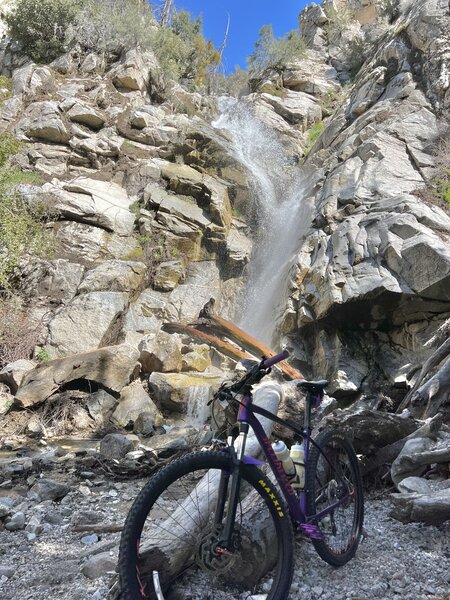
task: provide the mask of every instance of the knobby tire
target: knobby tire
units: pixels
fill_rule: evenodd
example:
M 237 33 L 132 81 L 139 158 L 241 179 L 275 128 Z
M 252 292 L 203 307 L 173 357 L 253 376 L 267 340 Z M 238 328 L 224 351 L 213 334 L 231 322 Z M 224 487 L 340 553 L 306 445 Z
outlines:
M 167 506 L 166 498 L 173 498 L 172 489 L 177 491 L 180 486 L 184 492 L 184 480 L 199 479 L 197 472 L 214 469 L 228 473 L 232 471 L 232 458 L 227 452 L 195 452 L 179 459 L 161 469 L 142 489 L 131 508 L 126 520 L 121 538 L 118 567 L 121 592 L 121 600 L 139 600 L 156 598 L 151 577 L 143 582 L 139 569 L 140 564 L 139 551 L 141 539 L 147 530 L 147 522 L 156 510 L 153 528 L 158 527 L 159 500 L 162 506 Z M 275 487 L 256 466 L 242 464 L 240 468 L 243 497 L 252 487 L 263 501 L 258 501 L 258 514 L 264 511 L 266 522 L 271 522 L 270 531 L 275 533 L 276 541 L 271 547 L 276 556 L 269 576 L 265 575 L 261 579 L 264 583 L 264 593 L 267 593 L 267 600 L 287 600 L 293 576 L 293 534 L 291 520 L 284 502 L 278 494 Z M 161 572 L 164 595 L 165 599 L 193 600 L 247 598 L 245 590 L 238 596 L 235 591 L 229 592 L 227 586 L 233 587 L 234 583 L 222 582 L 223 574 L 205 573 L 205 564 L 198 564 L 199 548 L 206 536 L 203 532 L 197 539 L 193 539 L 190 557 L 190 567 L 173 581 L 167 582 L 164 577 L 164 564 L 156 564 L 156 570 Z M 242 525 L 242 516 L 239 524 L 239 506 L 236 520 L 236 537 L 247 542 L 247 549 L 251 548 L 252 524 L 239 530 Z M 183 581 L 183 577 L 188 577 L 191 570 L 197 585 L 205 587 L 193 593 Z M 261 593 L 260 586 L 254 585 L 248 594 Z M 265 558 L 261 556 L 247 564 L 256 564 Z M 173 530 L 178 524 L 168 527 L 163 521 L 164 530 Z M 189 501 L 194 499 L 192 489 L 196 492 L 193 487 L 188 495 Z M 233 580 L 234 575 L 232 568 L 227 576 Z M 241 563 L 239 558 L 234 568 L 238 570 Z M 242 553 L 246 551 L 245 542 L 240 549 Z M 216 593 L 211 592 L 215 585 L 219 586 Z M 172 515 L 176 515 L 175 507 L 171 507 Z M 147 586 L 143 593 L 143 583 Z M 182 583 L 176 583 L 181 578 Z M 246 554 L 243 558 L 245 564 Z
M 338 498 L 340 494 L 345 495 L 347 487 L 349 501 L 336 508 L 331 514 L 320 520 L 313 521 L 321 530 L 324 539 L 311 539 L 315 549 L 321 558 L 332 566 L 339 567 L 345 564 L 355 555 L 362 533 L 364 514 L 363 486 L 357 458 L 352 446 L 346 437 L 339 431 L 333 430 L 319 434 L 311 449 L 305 473 L 307 494 L 306 501 L 306 509 L 308 517 L 317 514 Z M 326 460 L 326 455 L 330 462 Z

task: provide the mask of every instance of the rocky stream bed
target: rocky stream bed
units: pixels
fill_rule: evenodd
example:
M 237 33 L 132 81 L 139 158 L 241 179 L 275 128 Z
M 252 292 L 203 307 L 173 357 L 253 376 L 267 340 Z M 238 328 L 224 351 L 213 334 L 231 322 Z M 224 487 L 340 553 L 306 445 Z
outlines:
M 2 456 L 3 471 L 8 463 L 11 477 L 0 486 L 0 595 L 5 600 L 99 600 L 108 598 L 114 580 L 120 527 L 133 500 L 147 479 L 135 474 L 126 476 L 119 462 L 106 458 L 96 450 L 98 443 L 85 439 L 75 452 L 56 446 L 44 448 L 38 451 L 23 448 Z M 320 560 L 310 544 L 302 540 L 296 541 L 296 565 L 291 597 L 309 600 L 327 599 L 370 600 L 377 598 L 411 600 L 448 600 L 450 580 L 450 522 L 435 526 L 416 523 L 401 523 L 390 516 L 392 505 L 388 496 L 390 490 L 378 490 L 367 493 L 364 537 L 356 557 L 343 568 L 336 570 Z M 152 470 L 151 462 L 144 460 L 142 469 Z

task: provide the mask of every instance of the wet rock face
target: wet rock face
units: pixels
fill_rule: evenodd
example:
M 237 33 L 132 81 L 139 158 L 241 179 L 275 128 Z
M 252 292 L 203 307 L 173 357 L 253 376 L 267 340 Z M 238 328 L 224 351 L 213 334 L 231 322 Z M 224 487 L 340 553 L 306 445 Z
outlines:
M 316 196 L 313 225 L 300 250 L 294 302 L 300 339 L 304 340 L 305 356 L 312 356 L 313 370 L 319 375 L 326 371 L 336 396 L 356 395 L 362 389 L 369 393 L 375 383 L 384 380 L 393 396 L 401 378 L 407 386 L 426 352 L 423 344 L 436 348 L 442 339 L 437 332 L 449 316 L 450 286 L 450 217 L 438 207 L 423 203 L 416 195 L 417 190 L 428 186 L 434 162 L 433 150 L 440 128 L 447 91 L 441 89 L 442 72 L 446 72 L 445 50 L 450 31 L 438 0 L 420 3 L 406 3 L 397 23 L 386 29 L 383 44 L 374 44 L 364 56 L 368 59 L 360 70 L 347 98 L 332 116 L 306 162 L 324 169 L 322 184 Z M 302 17 L 308 25 L 312 44 L 322 18 L 319 10 L 313 6 Z M 419 83 L 424 77 L 426 89 Z

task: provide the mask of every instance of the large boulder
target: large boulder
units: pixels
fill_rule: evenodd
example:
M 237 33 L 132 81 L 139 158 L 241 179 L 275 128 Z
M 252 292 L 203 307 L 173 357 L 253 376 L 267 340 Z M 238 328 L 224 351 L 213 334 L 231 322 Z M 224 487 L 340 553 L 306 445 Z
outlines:
M 129 385 L 122 389 L 118 404 L 111 417 L 112 421 L 121 427 L 128 427 L 134 425 L 141 415 L 145 415 L 151 418 L 153 426 L 157 427 L 163 424 L 164 420 L 160 412 L 144 388 L 140 381 L 134 381 Z
M 64 122 L 62 115 L 57 102 L 51 101 L 44 101 L 40 102 L 36 102 L 28 106 L 19 122 L 17 123 L 16 130 L 19 137 L 25 137 L 59 143 L 67 143 L 71 136 L 69 130 Z
M 192 412 L 198 404 L 206 405 L 207 401 L 211 398 L 213 392 L 217 390 L 222 380 L 221 374 L 217 373 L 197 373 L 193 374 L 171 373 L 157 373 L 155 372 L 150 375 L 149 382 L 149 390 L 155 400 L 162 408 L 181 413 L 187 413 L 191 408 Z
M 325 417 L 320 427 L 335 427 L 344 432 L 351 439 L 356 452 L 364 454 L 370 454 L 383 447 L 393 443 L 407 436 L 417 429 L 417 426 L 413 420 L 395 414 L 382 412 L 365 408 L 359 408 L 355 410 L 349 409 L 346 410 L 338 409 L 329 416 Z
M 182 364 L 181 343 L 178 337 L 161 331 L 159 333 L 146 335 L 139 344 L 140 356 L 140 360 L 143 372 L 150 373 L 155 371 L 164 372 L 177 372 L 181 371 Z
M 156 221 L 160 224 L 163 225 L 173 233 L 188 236 L 192 233 L 194 234 L 199 230 L 205 230 L 211 225 L 211 221 L 205 216 L 204 212 L 196 203 L 193 198 L 172 194 L 153 184 L 149 184 L 145 189 L 144 196 L 145 200 L 151 208 L 157 209 Z
M 50 355 L 54 357 L 66 355 L 70 353 L 84 352 L 99 347 L 117 318 L 122 314 L 128 304 L 128 294 L 121 292 L 90 292 L 76 297 L 59 311 L 51 321 L 49 325 L 49 336 L 46 347 Z
M 65 110 L 68 117 L 71 121 L 85 125 L 88 127 L 96 130 L 102 128 L 105 123 L 105 116 L 97 109 L 84 102 L 74 99 L 67 99 L 60 105 L 63 110 Z
M 92 263 L 107 258 L 112 258 L 121 259 L 125 257 L 133 255 L 140 246 L 138 241 L 135 237 L 129 236 L 121 236 L 115 233 L 112 233 L 93 225 L 71 221 L 58 221 L 53 227 L 58 244 L 58 254 L 73 262 L 82 262 L 86 264 Z
M 105 458 L 119 460 L 125 456 L 129 452 L 134 449 L 133 442 L 124 435 L 117 433 L 109 433 L 101 440 L 100 447 L 100 452 Z
M 304 132 L 315 123 L 322 119 L 322 110 L 320 104 L 310 95 L 303 92 L 298 92 L 287 90 L 282 97 L 272 95 L 269 93 L 264 93 L 260 96 L 264 101 L 273 106 L 276 112 L 288 122 L 294 125 L 301 125 Z
M 206 174 L 199 173 L 198 171 L 187 165 L 182 165 L 175 163 L 168 163 L 162 166 L 161 171 L 162 177 L 169 180 L 169 188 L 178 194 L 193 196 L 200 207 L 205 209 L 210 213 L 212 221 L 216 224 L 227 229 L 228 229 L 231 222 L 231 207 L 226 186 L 211 176 Z
M 146 275 L 147 266 L 143 263 L 135 261 L 111 260 L 107 260 L 87 272 L 78 289 L 79 293 L 114 290 L 114 291 L 129 292 L 138 289 L 142 284 Z
M 36 363 L 26 359 L 20 359 L 8 364 L 0 370 L 0 382 L 6 383 L 12 393 L 16 393 L 22 381 L 27 373 L 36 367 Z
M 25 257 L 22 261 L 20 268 L 21 272 L 20 285 L 23 294 L 28 298 L 33 298 L 34 303 L 39 302 L 46 303 L 50 302 L 54 305 L 67 303 L 75 296 L 85 270 L 83 265 L 64 259 L 44 259 L 36 257 Z
M 236 269 L 240 270 L 249 262 L 252 249 L 252 241 L 250 237 L 245 224 L 239 220 L 235 219 L 232 224 L 226 240 L 226 250 L 228 263 L 232 270 Z
M 150 82 L 156 82 L 158 79 L 157 73 L 160 69 L 155 56 L 151 51 L 142 52 L 138 49 L 132 49 L 125 53 L 119 64 L 111 71 L 113 82 L 119 89 L 144 92 L 149 89 Z
M 302 92 L 316 96 L 325 96 L 329 94 L 334 94 L 341 89 L 340 85 L 337 78 L 337 71 L 322 59 L 321 55 L 310 51 L 298 61 L 290 63 L 283 69 L 283 86 L 293 91 Z
M 94 225 L 122 235 L 132 235 L 135 217 L 130 211 L 130 207 L 136 199 L 128 196 L 125 190 L 115 183 L 83 177 L 79 177 L 67 182 L 62 182 L 55 180 L 43 186 L 42 191 L 56 197 L 55 209 L 63 216 L 72 220 Z
M 153 281 L 153 286 L 156 290 L 163 291 L 172 291 L 178 284 L 184 280 L 186 273 L 186 268 L 184 260 L 173 260 L 171 261 L 166 261 L 159 264 L 156 269 Z
M 394 506 L 391 512 L 391 516 L 403 522 L 423 522 L 433 525 L 438 525 L 450 519 L 450 486 L 443 489 L 426 493 L 411 493 L 391 494 L 390 499 Z
M 128 345 L 124 344 L 104 348 L 42 363 L 25 375 L 16 394 L 16 400 L 22 407 L 29 407 L 42 402 L 66 384 L 80 379 L 95 382 L 114 392 L 118 392 L 133 379 L 138 365 L 139 351 Z
M 412 476 L 420 476 L 431 464 L 445 464 L 450 463 L 450 435 L 442 432 L 436 441 L 426 437 L 421 437 L 408 440 L 391 466 L 391 477 L 397 488 L 403 480 Z
M 315 3 L 310 3 L 302 10 L 299 16 L 299 26 L 302 33 L 302 37 L 308 48 L 325 53 L 327 43 L 326 34 L 324 27 L 328 22 L 328 19 L 322 7 Z
M 103 427 L 108 421 L 118 401 L 115 397 L 110 394 L 103 389 L 101 389 L 89 395 L 86 403 L 89 414 L 94 420 L 98 427 Z

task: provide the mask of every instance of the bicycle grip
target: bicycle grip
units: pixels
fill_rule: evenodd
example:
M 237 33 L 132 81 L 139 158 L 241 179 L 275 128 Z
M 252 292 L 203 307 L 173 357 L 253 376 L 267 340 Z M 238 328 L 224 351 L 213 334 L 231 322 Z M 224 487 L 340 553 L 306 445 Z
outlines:
M 277 363 L 289 357 L 289 353 L 286 349 L 280 353 L 274 356 L 269 358 L 264 361 L 264 368 L 268 368 Z

